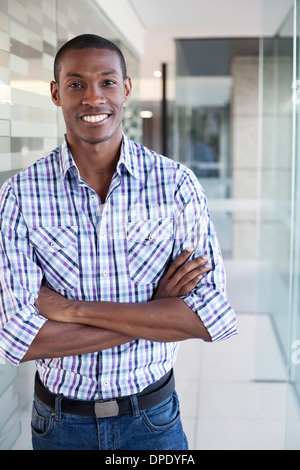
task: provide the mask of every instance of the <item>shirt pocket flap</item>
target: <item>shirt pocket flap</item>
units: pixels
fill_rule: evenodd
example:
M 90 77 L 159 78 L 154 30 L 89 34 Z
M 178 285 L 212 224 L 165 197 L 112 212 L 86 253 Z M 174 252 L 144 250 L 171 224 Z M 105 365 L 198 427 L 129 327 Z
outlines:
M 50 251 L 54 252 L 62 249 L 68 246 L 77 244 L 77 237 L 78 227 L 76 226 L 43 227 L 30 228 L 29 230 L 30 244 L 39 250 L 43 250 Z
M 78 285 L 79 273 L 78 238 L 77 236 L 78 226 L 64 226 L 44 227 L 31 228 L 29 231 L 30 243 L 34 248 L 36 254 L 37 262 L 43 271 L 47 285 L 56 291 L 64 295 L 65 291 L 69 291 Z
M 130 278 L 134 283 L 145 284 L 151 284 L 157 282 L 163 273 L 171 255 L 173 244 L 173 218 L 165 218 L 163 219 L 136 220 L 126 224 L 128 265 Z
M 173 230 L 172 218 L 162 218 L 164 219 L 148 220 L 135 220 L 130 222 L 126 224 L 126 229 L 127 239 L 129 243 L 134 243 L 151 244 L 160 242 L 160 241 L 172 238 Z

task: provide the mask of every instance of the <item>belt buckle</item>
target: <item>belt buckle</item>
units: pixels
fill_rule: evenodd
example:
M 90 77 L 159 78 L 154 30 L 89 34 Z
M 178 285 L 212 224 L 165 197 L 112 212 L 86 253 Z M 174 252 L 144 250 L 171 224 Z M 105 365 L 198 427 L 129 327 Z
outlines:
M 98 418 L 104 418 L 117 416 L 119 413 L 119 406 L 116 400 L 112 399 L 112 400 L 101 401 L 97 401 L 94 406 L 95 416 Z

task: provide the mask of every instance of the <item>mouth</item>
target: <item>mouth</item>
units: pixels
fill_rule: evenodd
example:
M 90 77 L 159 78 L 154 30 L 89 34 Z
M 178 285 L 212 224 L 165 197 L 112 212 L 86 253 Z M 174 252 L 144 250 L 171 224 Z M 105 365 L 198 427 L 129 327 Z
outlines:
M 97 124 L 102 122 L 106 120 L 107 119 L 109 115 L 107 114 L 100 114 L 96 115 L 88 115 L 82 116 L 82 120 L 85 122 L 93 124 Z

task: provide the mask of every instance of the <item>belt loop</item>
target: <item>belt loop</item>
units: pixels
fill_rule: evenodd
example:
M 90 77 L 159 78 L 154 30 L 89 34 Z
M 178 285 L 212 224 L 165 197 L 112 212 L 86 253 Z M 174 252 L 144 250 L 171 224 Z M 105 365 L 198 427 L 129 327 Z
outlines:
M 128 398 L 130 398 L 132 410 L 132 413 L 134 417 L 139 417 L 140 415 L 139 405 L 138 402 L 137 397 L 136 395 L 132 395 Z
M 61 421 L 61 402 L 63 397 L 59 395 L 58 394 L 55 398 L 55 409 L 54 411 L 55 415 L 54 417 L 56 421 Z

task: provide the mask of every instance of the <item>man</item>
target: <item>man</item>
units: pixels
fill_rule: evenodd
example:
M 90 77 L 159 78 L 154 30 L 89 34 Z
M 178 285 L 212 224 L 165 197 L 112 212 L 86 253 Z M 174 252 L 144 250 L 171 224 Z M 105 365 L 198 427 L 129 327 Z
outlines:
M 66 126 L 66 137 L 62 146 L 6 182 L 1 191 L 1 256 L 4 269 L 1 275 L 1 317 L 0 350 L 3 357 L 17 365 L 23 361 L 36 360 L 37 368 L 32 425 L 33 449 L 187 449 L 187 442 L 182 429 L 172 369 L 179 341 L 192 338 L 214 341 L 229 337 L 237 332 L 235 314 L 226 300 L 223 265 L 214 229 L 209 216 L 204 194 L 194 175 L 185 167 L 127 139 L 122 130 L 123 107 L 130 97 L 132 86 L 121 51 L 112 43 L 95 35 L 82 35 L 66 43 L 57 54 L 54 66 L 55 81 L 50 84 L 53 103 L 62 108 Z

